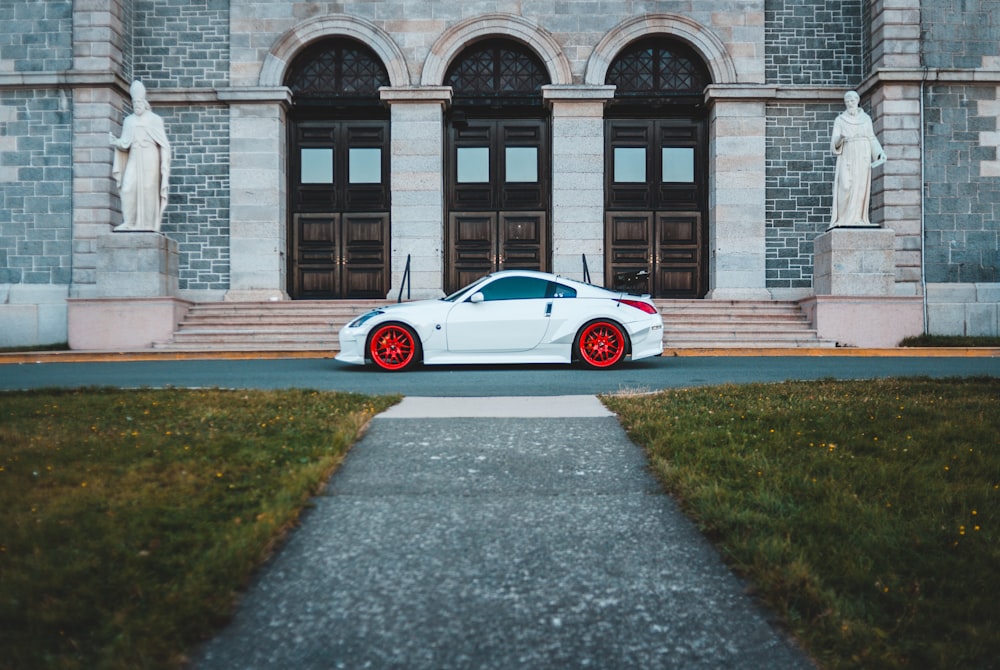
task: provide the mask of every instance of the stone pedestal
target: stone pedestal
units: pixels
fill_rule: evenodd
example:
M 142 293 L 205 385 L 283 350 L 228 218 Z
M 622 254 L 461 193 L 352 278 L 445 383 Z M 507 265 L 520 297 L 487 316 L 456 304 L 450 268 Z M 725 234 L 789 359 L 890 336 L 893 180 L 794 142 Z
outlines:
M 179 266 L 179 252 L 177 242 L 160 233 L 152 232 L 106 233 L 97 239 L 97 259 L 96 278 L 98 295 L 102 297 L 153 297 L 176 296 L 178 288 Z
M 101 234 L 97 240 L 96 286 L 99 297 L 67 300 L 68 343 L 72 350 L 124 351 L 149 348 L 156 342 L 169 340 L 190 306 L 188 302 L 177 298 L 179 270 L 178 244 L 161 233 L 149 232 L 123 232 Z
M 922 298 L 895 296 L 895 234 L 891 229 L 867 228 L 835 228 L 817 237 L 814 243 L 814 296 L 799 302 L 822 339 L 832 340 L 845 347 L 894 348 L 906 337 L 920 334 L 923 329 Z
M 894 247 L 896 234 L 892 230 L 877 228 L 835 228 L 817 237 L 814 242 L 814 288 L 816 296 L 894 296 L 895 270 Z

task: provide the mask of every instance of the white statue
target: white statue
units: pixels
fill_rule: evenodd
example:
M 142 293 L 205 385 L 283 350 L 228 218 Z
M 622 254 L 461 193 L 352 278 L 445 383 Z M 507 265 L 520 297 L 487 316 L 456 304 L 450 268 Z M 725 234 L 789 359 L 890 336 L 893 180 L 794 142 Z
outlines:
M 833 202 L 830 228 L 846 226 L 873 226 L 868 217 L 871 192 L 871 168 L 886 162 L 885 152 L 874 134 L 872 121 L 869 115 L 859 108 L 860 96 L 852 90 L 844 95 L 846 110 L 839 115 L 835 121 L 831 141 L 831 151 L 837 158 L 833 192 Z
M 150 110 L 144 85 L 138 79 L 130 86 L 130 91 L 134 113 L 124 119 L 121 138 L 116 138 L 112 132 L 109 139 L 115 150 L 112 171 L 120 192 L 122 206 L 123 222 L 114 228 L 115 231 L 159 231 L 168 196 L 171 153 L 162 118 Z

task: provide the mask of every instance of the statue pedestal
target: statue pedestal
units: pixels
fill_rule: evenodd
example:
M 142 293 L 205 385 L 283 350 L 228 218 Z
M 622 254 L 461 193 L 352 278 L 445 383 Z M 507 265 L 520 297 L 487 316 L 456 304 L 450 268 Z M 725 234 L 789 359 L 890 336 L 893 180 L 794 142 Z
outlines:
M 155 297 L 176 295 L 178 288 L 179 266 L 179 252 L 177 242 L 160 233 L 152 232 L 129 232 L 125 233 L 111 233 L 99 236 L 97 240 L 97 261 L 96 276 L 98 295 L 105 297 Z
M 814 290 L 816 295 L 859 296 L 894 296 L 895 273 L 894 245 L 896 236 L 893 230 L 877 228 L 834 228 L 817 237 L 814 242 Z
M 803 299 L 800 304 L 821 337 L 847 347 L 884 348 L 896 347 L 903 338 L 923 333 L 922 299 L 918 296 L 895 296 L 895 260 L 894 256 L 895 234 L 891 229 L 867 228 L 833 228 L 814 240 L 814 297 Z
M 75 350 L 115 351 L 148 349 L 156 342 L 170 340 L 178 324 L 192 304 L 178 298 L 179 258 L 178 244 L 161 233 L 151 232 L 108 233 L 98 237 L 96 280 L 98 298 L 68 300 L 67 320 L 69 347 Z

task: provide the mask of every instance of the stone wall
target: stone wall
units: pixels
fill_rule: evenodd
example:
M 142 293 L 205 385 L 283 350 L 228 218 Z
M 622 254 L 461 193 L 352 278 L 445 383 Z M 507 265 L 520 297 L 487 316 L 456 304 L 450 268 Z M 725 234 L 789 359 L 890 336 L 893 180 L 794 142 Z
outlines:
M 826 0 L 765 0 L 766 75 L 768 83 L 800 85 L 830 85 L 855 86 L 861 80 L 863 64 L 862 39 L 867 26 L 862 22 L 862 0 L 843 0 L 837 3 Z
M 149 88 L 169 88 L 223 87 L 229 83 L 229 0 L 135 0 L 133 10 L 134 76 L 143 80 Z
M 767 226 L 766 230 L 767 258 L 767 285 L 770 290 L 792 289 L 807 290 L 813 286 L 813 240 L 829 227 L 832 202 L 832 187 L 835 159 L 830 153 L 830 136 L 833 122 L 843 105 L 803 104 L 772 104 L 768 106 L 766 158 L 767 182 Z
M 229 286 L 229 189 L 230 181 L 229 158 L 230 136 L 228 107 L 220 105 L 176 106 L 156 106 L 155 111 L 163 117 L 172 152 L 170 196 L 161 231 L 179 244 L 180 258 L 179 288 L 183 290 L 224 292 Z
M 0 93 L 0 284 L 69 284 L 71 268 L 73 167 L 71 102 L 67 96 L 56 90 L 17 90 Z
M 930 283 L 954 282 L 963 283 L 1000 282 L 1000 174 L 998 122 L 1000 115 L 1000 88 L 991 86 L 953 85 L 938 84 L 927 87 L 925 105 L 925 177 L 926 189 L 924 201 L 925 233 L 925 280 Z
M 73 25 L 73 0 L 4 0 L 0 5 L 0 55 L 0 74 L 15 72 L 45 72 L 69 69 L 73 62 L 72 31 Z
M 231 0 L 232 32 L 232 84 L 239 86 L 252 86 L 258 83 L 262 64 L 271 47 L 281 35 L 307 20 L 333 14 L 345 14 L 371 23 L 392 36 L 405 58 L 411 86 L 420 83 L 424 64 L 432 47 L 453 26 L 464 20 L 479 16 L 502 14 L 520 16 L 551 34 L 569 61 L 574 83 L 582 84 L 589 59 L 599 41 L 616 26 L 626 20 L 646 14 L 672 14 L 682 16 L 709 27 L 729 48 L 742 81 L 763 83 L 764 69 L 760 46 L 764 40 L 764 0 L 714 0 L 710 2 L 693 2 L 689 0 L 623 0 L 619 2 L 592 0 L 572 0 L 525 2 L 521 0 L 470 0 L 461 2 L 380 0 L 362 0 L 335 2 L 275 2 L 271 0 Z
M 986 66 L 991 60 L 995 65 L 1000 54 L 1000 25 L 996 22 L 1000 14 L 1000 0 L 963 0 L 959 2 L 929 2 L 925 0 L 921 5 L 921 28 L 923 33 L 922 56 L 927 67 L 934 68 L 978 68 Z

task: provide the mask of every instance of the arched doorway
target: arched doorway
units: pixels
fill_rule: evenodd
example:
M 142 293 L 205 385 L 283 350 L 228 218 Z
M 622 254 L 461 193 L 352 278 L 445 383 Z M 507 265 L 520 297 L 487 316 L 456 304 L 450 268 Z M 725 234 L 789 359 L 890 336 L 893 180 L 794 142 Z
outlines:
M 445 290 L 449 293 L 492 271 L 507 268 L 548 270 L 550 266 L 550 136 L 548 114 L 542 102 L 541 87 L 549 82 L 547 71 L 538 56 L 521 43 L 506 39 L 485 39 L 466 48 L 455 57 L 446 72 L 443 84 L 452 86 L 453 95 L 445 135 L 446 192 L 445 233 Z
M 288 199 L 289 207 L 288 293 L 294 299 L 384 298 L 389 288 L 390 191 L 389 176 L 389 115 L 379 99 L 378 88 L 390 84 L 386 69 L 372 49 L 350 38 L 328 38 L 310 45 L 295 58 L 284 80 L 294 96 L 289 117 Z
M 608 286 L 669 298 L 702 298 L 708 290 L 708 183 L 706 111 L 703 99 L 705 87 L 711 82 L 709 71 L 695 51 L 686 44 L 663 36 L 645 37 L 626 46 L 609 66 L 605 82 L 616 86 L 615 98 L 605 111 L 605 275 Z

